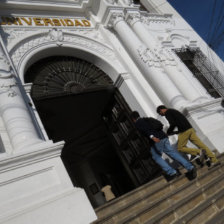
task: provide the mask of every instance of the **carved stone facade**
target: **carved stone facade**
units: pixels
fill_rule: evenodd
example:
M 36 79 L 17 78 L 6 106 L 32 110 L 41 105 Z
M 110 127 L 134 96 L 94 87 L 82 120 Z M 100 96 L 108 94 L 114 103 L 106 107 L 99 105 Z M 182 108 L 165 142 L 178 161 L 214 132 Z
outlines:
M 101 55 L 103 55 L 110 60 L 115 62 L 116 58 L 114 53 L 111 48 L 107 45 L 102 43 L 99 37 L 99 32 L 84 31 L 72 32 L 71 31 L 51 29 L 47 33 L 45 29 L 42 33 L 35 34 L 26 38 L 20 42 L 15 45 L 9 52 L 16 68 L 18 69 L 18 67 L 25 56 L 27 54 L 35 49 L 44 45 L 50 44 L 54 44 L 57 46 L 63 46 L 64 44 L 76 47 L 82 47 L 90 51 L 94 51 Z
M 40 113 L 34 105 L 32 97 L 32 86 L 34 79 L 29 71 L 31 78 L 26 77 L 27 71 L 38 62 L 41 66 L 58 57 L 64 57 L 65 61 L 61 65 L 61 76 L 55 76 L 54 83 L 57 89 L 57 80 L 68 74 L 73 78 L 72 83 L 66 80 L 69 88 L 76 88 L 74 93 L 81 93 L 75 82 L 76 77 L 82 78 L 79 73 L 90 74 L 84 70 L 94 65 L 94 77 L 97 77 L 97 71 L 108 76 L 114 86 L 119 90 L 130 109 L 140 111 L 142 116 L 152 116 L 162 120 L 156 113 L 156 106 L 163 104 L 178 109 L 185 113 L 204 142 L 219 152 L 224 152 L 223 142 L 224 134 L 224 113 L 221 104 L 222 97 L 214 99 L 203 85 L 195 78 L 194 74 L 183 62 L 176 53 L 176 49 L 184 49 L 199 48 L 210 61 L 210 54 L 207 53 L 207 45 L 183 19 L 179 17 L 168 3 L 165 11 L 154 7 L 156 0 L 145 0 L 140 2 L 144 3 L 145 11 L 140 10 L 140 5 L 136 4 L 131 0 L 104 0 L 100 1 L 88 0 L 57 0 L 53 5 L 51 0 L 35 1 L 20 0 L 20 4 L 15 0 L 0 2 L 0 138 L 0 196 L 1 200 L 0 211 L 0 223 L 11 224 L 29 224 L 32 217 L 37 223 L 72 224 L 91 223 L 97 218 L 88 197 L 96 197 L 97 203 L 102 204 L 102 196 L 97 196 L 97 185 L 91 184 L 86 190 L 92 189 L 92 195 L 87 196 L 83 189 L 73 185 L 61 160 L 61 152 L 65 144 L 64 139 L 54 142 L 49 137 L 40 118 Z M 80 63 L 81 69 L 77 72 L 66 64 L 67 58 L 77 58 L 77 63 L 82 59 L 87 63 Z M 220 77 L 224 77 L 222 69 L 223 62 L 211 51 L 213 64 L 219 72 Z M 57 68 L 53 67 L 46 77 L 52 76 Z M 55 211 L 54 215 L 48 218 L 49 211 Z M 47 222 L 43 217 L 48 217 Z M 89 79 L 94 84 L 94 80 Z
M 137 50 L 142 61 L 150 67 L 152 66 L 157 67 L 161 67 L 160 61 L 161 63 L 161 57 L 154 54 L 149 48 L 145 48 L 144 46 L 140 46 Z

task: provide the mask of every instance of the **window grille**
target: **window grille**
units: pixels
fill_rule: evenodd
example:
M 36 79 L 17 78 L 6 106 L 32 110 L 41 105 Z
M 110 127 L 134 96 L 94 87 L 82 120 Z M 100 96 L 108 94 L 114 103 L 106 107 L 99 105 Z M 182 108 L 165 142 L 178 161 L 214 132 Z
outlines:
M 174 49 L 174 50 L 177 55 L 183 62 L 198 80 L 211 96 L 215 98 L 224 97 L 224 79 L 221 74 L 217 69 L 202 52 L 199 48 L 182 48 L 178 49 Z

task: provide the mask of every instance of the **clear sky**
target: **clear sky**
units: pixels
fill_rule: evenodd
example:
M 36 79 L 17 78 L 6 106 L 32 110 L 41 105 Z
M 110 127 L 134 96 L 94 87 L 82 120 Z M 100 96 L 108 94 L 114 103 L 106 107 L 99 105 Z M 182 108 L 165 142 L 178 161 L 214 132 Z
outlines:
M 224 0 L 167 0 L 178 12 L 197 32 L 211 47 L 224 61 Z

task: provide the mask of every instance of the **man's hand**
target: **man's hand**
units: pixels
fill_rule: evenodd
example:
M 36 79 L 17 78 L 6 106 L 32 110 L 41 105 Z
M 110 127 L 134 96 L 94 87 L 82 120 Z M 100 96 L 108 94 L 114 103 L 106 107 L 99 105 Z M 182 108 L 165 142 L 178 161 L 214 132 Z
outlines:
M 158 142 L 160 142 L 160 139 L 155 137 L 152 137 L 152 140 L 157 143 Z

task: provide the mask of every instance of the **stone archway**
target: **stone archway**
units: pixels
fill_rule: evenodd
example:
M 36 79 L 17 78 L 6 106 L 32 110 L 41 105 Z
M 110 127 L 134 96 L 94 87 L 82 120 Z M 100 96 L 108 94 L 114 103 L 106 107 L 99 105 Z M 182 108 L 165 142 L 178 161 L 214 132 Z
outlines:
M 109 75 L 114 82 L 118 77 L 120 73 L 124 73 L 125 71 L 119 60 L 116 56 L 112 48 L 107 45 L 105 41 L 97 30 L 84 31 L 62 32 L 63 38 L 59 40 L 54 38 L 52 39 L 50 34 L 51 30 L 48 31 L 30 32 L 25 35 L 18 34 L 18 40 L 9 45 L 9 53 L 12 59 L 13 63 L 19 74 L 22 82 L 24 81 L 24 75 L 29 67 L 34 63 L 39 60 L 56 55 L 67 56 L 71 56 L 78 55 L 80 59 L 86 60 L 94 64 Z
M 39 98 L 75 93 L 81 93 L 87 91 L 92 91 L 97 89 L 109 87 L 113 85 L 113 81 L 100 69 L 91 63 L 74 57 L 58 56 L 53 56 L 40 60 L 31 66 L 26 73 L 25 82 L 28 83 L 30 82 L 33 83 L 32 92 L 32 96 L 34 99 Z
M 31 96 L 47 133 L 49 138 L 55 142 L 61 141 L 65 141 L 65 145 L 62 151 L 62 159 L 74 185 L 84 188 L 93 206 L 97 207 L 105 203 L 105 199 L 100 189 L 107 184 L 111 185 L 116 196 L 120 196 L 152 179 L 159 174 L 158 170 L 151 158 L 148 150 L 149 146 L 136 131 L 130 117 L 131 110 L 125 100 L 119 92 L 114 86 L 114 82 L 107 74 L 94 64 L 82 59 L 69 56 L 58 55 L 47 57 L 37 61 L 27 69 L 24 79 L 26 83 L 32 83 Z
M 100 69 L 91 63 L 74 57 L 55 56 L 40 60 L 30 66 L 25 75 L 25 82 L 33 84 L 31 91 L 31 96 L 47 133 L 50 139 L 56 142 L 63 140 L 65 141 L 65 145 L 62 151 L 62 159 L 74 185 L 84 188 L 93 206 L 96 207 L 106 202 L 100 189 L 107 184 L 114 185 L 112 186 L 117 197 L 131 190 L 134 186 L 117 153 L 109 136 L 107 128 L 102 118 L 105 109 L 109 106 L 111 98 L 113 98 L 114 90 L 113 81 Z

